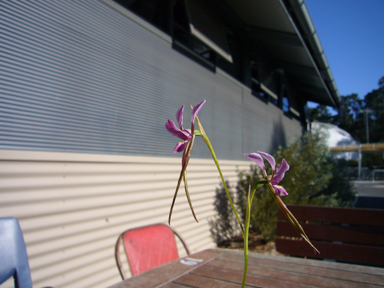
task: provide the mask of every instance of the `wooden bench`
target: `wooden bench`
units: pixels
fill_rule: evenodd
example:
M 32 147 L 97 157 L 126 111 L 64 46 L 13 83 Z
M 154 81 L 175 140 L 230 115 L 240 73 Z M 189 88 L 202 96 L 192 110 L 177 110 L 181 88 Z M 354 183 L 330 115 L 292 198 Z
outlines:
M 311 206 L 288 205 L 288 208 L 301 224 L 311 241 L 321 254 L 315 254 L 313 250 L 306 242 L 301 239 L 280 210 L 278 214 L 277 235 L 275 242 L 277 251 L 286 255 L 323 259 L 331 259 L 340 262 L 352 263 L 384 267 L 384 210 L 348 208 L 335 208 Z

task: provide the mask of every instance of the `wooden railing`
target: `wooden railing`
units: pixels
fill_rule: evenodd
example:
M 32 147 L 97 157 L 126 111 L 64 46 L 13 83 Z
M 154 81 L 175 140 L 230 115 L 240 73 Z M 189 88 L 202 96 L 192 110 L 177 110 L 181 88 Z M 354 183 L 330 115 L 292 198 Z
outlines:
M 324 259 L 332 259 L 337 261 L 377 266 L 384 266 L 384 210 L 348 208 L 336 208 L 309 206 L 288 205 L 288 207 L 299 221 L 310 239 L 322 254 L 315 254 L 312 248 L 298 236 L 297 232 L 292 227 L 285 219 L 285 216 L 279 211 L 278 216 L 276 246 L 276 250 L 281 253 L 293 256 Z

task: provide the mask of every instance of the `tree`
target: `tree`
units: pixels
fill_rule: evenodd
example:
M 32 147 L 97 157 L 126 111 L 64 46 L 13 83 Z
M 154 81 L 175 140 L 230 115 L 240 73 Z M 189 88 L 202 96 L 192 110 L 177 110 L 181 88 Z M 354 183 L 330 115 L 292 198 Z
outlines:
M 321 105 L 309 109 L 310 119 L 314 121 L 324 122 L 334 124 L 350 133 L 354 138 L 356 140 L 362 143 L 366 143 L 368 142 L 366 129 L 369 128 L 369 142 L 372 143 L 384 142 L 384 76 L 378 80 L 379 89 L 374 89 L 362 99 L 355 93 L 341 97 L 341 101 L 338 115 L 332 116 L 327 106 Z
M 341 96 L 341 102 L 339 110 L 339 114 L 335 117 L 332 123 L 347 131 L 358 141 L 362 142 L 363 141 L 362 137 L 366 134 L 363 133 L 365 128 L 363 120 L 364 120 L 363 115 L 360 114 L 364 106 L 363 100 L 358 98 L 358 94 L 354 93 L 346 96 Z
M 365 104 L 365 109 L 369 109 L 370 113 L 368 118 L 369 122 L 369 128 L 370 142 L 375 143 L 384 142 L 384 89 L 379 89 L 373 90 L 365 96 L 364 100 Z M 384 76 L 382 79 L 384 80 Z
M 311 120 L 314 121 L 322 122 L 327 123 L 332 123 L 333 119 L 328 107 L 325 105 L 318 105 L 317 107 L 313 108 L 309 108 L 309 115 Z
M 380 88 L 380 89 L 384 90 L 384 76 L 380 78 L 378 84 Z

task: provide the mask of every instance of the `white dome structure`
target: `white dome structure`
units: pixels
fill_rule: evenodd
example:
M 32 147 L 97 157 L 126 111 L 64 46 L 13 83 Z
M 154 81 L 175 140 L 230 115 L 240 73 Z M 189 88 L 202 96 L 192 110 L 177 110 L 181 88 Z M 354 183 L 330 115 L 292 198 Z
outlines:
M 333 147 L 342 146 L 359 145 L 360 143 L 353 138 L 348 132 L 342 129 L 335 125 L 329 123 L 313 122 L 311 124 L 311 131 L 315 131 L 322 134 L 326 137 L 325 142 L 328 148 Z M 336 158 L 343 158 L 347 160 L 353 159 L 358 160 L 358 152 L 338 152 Z

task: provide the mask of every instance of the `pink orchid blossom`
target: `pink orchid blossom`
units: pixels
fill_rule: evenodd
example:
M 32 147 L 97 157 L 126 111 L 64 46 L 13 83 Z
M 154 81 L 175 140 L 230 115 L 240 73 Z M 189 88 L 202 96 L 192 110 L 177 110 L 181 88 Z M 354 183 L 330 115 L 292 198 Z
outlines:
M 206 103 L 206 99 L 192 108 L 191 125 L 191 129 L 183 129 L 183 119 L 184 105 L 177 111 L 176 115 L 176 119 L 178 123 L 179 127 L 178 129 L 172 120 L 168 119 L 165 126 L 166 130 L 174 136 L 180 138 L 182 141 L 177 144 L 174 149 L 173 153 L 179 152 L 183 152 L 182 159 L 182 167 L 176 188 L 170 211 L 168 221 L 170 225 L 170 222 L 172 213 L 175 202 L 180 185 L 183 179 L 185 186 L 184 184 L 187 199 L 190 206 L 191 211 L 196 221 L 198 221 L 194 212 L 191 201 L 189 195 L 186 178 L 186 171 L 190 157 L 195 136 L 196 136 L 194 128 L 194 122 L 198 114 L 202 107 Z
M 282 164 L 276 168 L 276 162 L 273 156 L 265 152 L 257 151 L 257 153 L 245 154 L 244 155 L 255 162 L 262 169 L 265 179 L 269 182 L 267 186 L 270 190 L 273 194 L 275 200 L 280 208 L 294 228 L 307 243 L 314 249 L 315 253 L 320 253 L 318 249 L 312 244 L 305 232 L 298 221 L 283 202 L 279 196 L 284 196 L 289 195 L 284 187 L 278 185 L 280 181 L 284 178 L 285 172 L 289 170 L 289 166 L 285 159 L 282 160 Z M 272 170 L 272 175 L 267 175 L 264 163 L 264 158 L 268 161 L 271 166 Z
M 285 188 L 277 184 L 284 178 L 285 172 L 289 170 L 289 166 L 285 159 L 282 160 L 282 164 L 276 168 L 276 162 L 273 156 L 269 154 L 264 152 L 258 151 L 257 153 L 245 154 L 244 155 L 255 162 L 256 164 L 260 166 L 263 171 L 263 173 L 266 178 L 270 183 L 274 189 L 276 194 L 279 196 L 284 196 L 288 195 L 288 194 Z M 265 158 L 270 164 L 272 168 L 272 175 L 267 176 L 263 158 Z
M 173 151 L 173 153 L 180 152 L 184 151 L 188 143 L 189 142 L 190 142 L 193 137 L 194 129 L 194 121 L 198 113 L 201 109 L 204 104 L 205 104 L 206 100 L 205 100 L 195 106 L 192 111 L 191 124 L 191 129 L 183 129 L 183 119 L 184 105 L 177 111 L 176 115 L 176 119 L 180 128 L 180 129 L 176 127 L 175 123 L 172 120 L 168 119 L 165 126 L 167 131 L 172 134 L 172 135 L 181 139 L 182 141 L 178 143 L 175 147 Z

